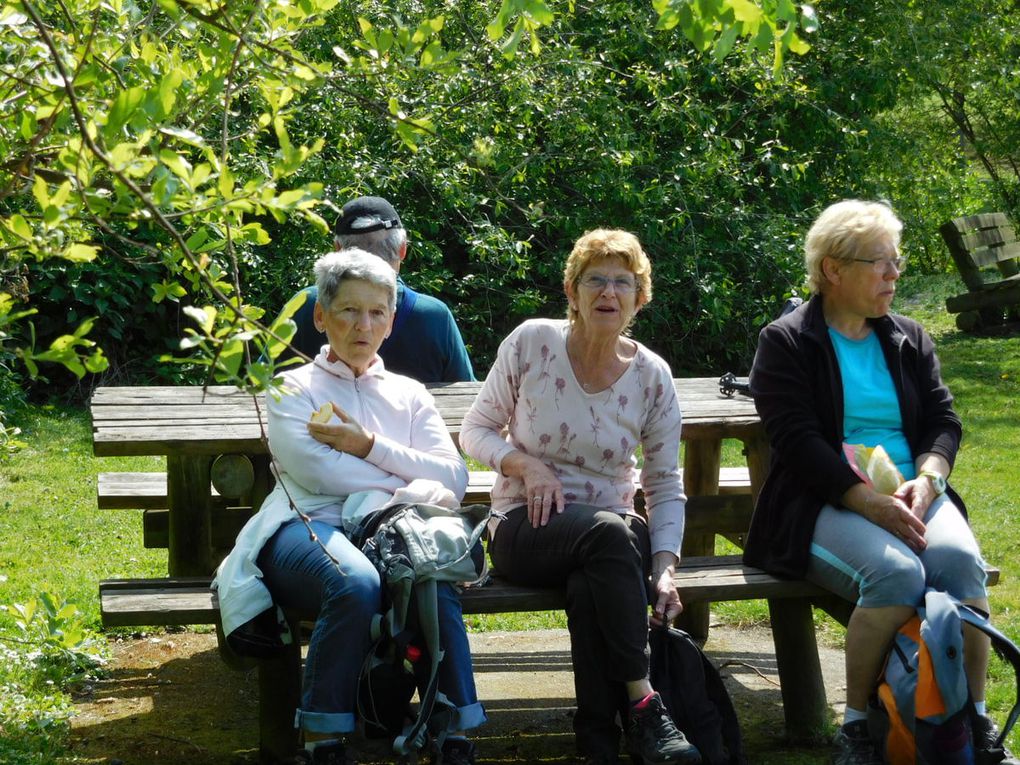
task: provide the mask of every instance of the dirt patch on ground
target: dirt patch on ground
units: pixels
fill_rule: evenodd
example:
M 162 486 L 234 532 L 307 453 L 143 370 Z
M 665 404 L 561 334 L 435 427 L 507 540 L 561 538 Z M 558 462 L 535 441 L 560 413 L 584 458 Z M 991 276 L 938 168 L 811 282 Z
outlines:
M 90 688 L 77 700 L 72 743 L 73 751 L 83 762 L 107 765 L 248 765 L 258 762 L 257 695 L 254 672 L 232 672 L 218 657 L 215 635 L 186 632 L 115 641 L 110 675 Z M 568 640 L 564 630 L 546 630 L 520 633 L 488 633 L 471 635 L 479 693 L 491 719 L 476 738 L 483 763 L 575 762 L 571 726 L 573 695 Z M 782 706 L 769 630 L 714 627 L 706 651 L 722 670 L 741 721 L 751 763 L 827 762 L 827 747 L 787 749 L 783 739 Z M 842 695 L 842 652 L 823 648 L 820 655 L 831 701 Z M 362 763 L 394 761 L 376 744 L 361 756 Z

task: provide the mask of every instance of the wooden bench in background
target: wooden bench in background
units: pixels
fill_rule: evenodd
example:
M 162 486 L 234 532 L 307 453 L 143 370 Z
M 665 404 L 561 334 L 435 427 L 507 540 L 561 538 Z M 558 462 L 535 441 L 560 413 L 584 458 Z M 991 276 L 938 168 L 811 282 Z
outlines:
M 1020 318 L 1020 245 L 1014 228 L 1004 213 L 988 213 L 956 218 L 942 225 L 939 230 L 948 247 L 968 292 L 948 298 L 946 302 L 947 310 L 957 315 L 956 322 L 959 329 L 967 331 L 993 327 Z

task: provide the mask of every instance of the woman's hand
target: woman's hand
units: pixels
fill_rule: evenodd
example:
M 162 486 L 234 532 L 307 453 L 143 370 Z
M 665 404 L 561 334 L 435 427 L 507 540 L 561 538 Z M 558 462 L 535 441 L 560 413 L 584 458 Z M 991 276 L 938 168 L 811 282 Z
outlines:
M 949 476 L 951 467 L 947 460 L 939 454 L 929 452 L 921 455 L 915 460 L 916 475 L 914 479 L 904 482 L 894 494 L 910 507 L 912 513 L 919 519 L 923 520 L 931 504 L 939 496 L 931 479 L 921 473 L 931 471 L 943 476 Z
M 655 626 L 660 627 L 669 626 L 673 619 L 684 611 L 673 580 L 675 571 L 676 557 L 667 552 L 660 552 L 653 555 L 652 574 L 652 580 L 655 596 L 650 622 Z
M 900 539 L 915 553 L 919 553 L 925 549 L 927 544 L 924 536 L 926 529 L 925 524 L 913 512 L 901 497 L 884 495 L 871 491 L 865 516 L 874 523 Z
M 332 407 L 334 413 L 341 420 L 340 424 L 308 422 L 307 426 L 309 433 L 318 441 L 327 445 L 340 452 L 344 452 L 363 459 L 367 456 L 373 447 L 375 438 L 374 434 L 367 431 L 355 420 L 337 405 L 333 402 Z
M 893 495 L 898 498 L 909 507 L 913 515 L 920 520 L 923 519 L 929 507 L 937 496 L 931 481 L 927 476 L 919 476 L 902 484 Z
M 527 505 L 527 517 L 534 529 L 547 525 L 553 511 L 560 513 L 565 507 L 562 483 L 550 467 L 538 459 L 519 451 L 514 451 L 504 457 L 499 470 L 505 475 L 518 477 L 524 482 Z

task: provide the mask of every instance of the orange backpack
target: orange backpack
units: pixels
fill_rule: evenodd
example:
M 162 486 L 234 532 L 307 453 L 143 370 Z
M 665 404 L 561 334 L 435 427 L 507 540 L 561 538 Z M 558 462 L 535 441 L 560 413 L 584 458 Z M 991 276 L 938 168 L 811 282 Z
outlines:
M 975 762 L 969 725 L 973 710 L 964 667 L 962 624 L 968 623 L 988 634 L 997 653 L 1012 664 L 1020 689 L 1020 649 L 991 625 L 986 615 L 942 592 L 928 589 L 923 606 L 897 633 L 869 711 L 869 728 L 877 746 L 889 765 L 952 765 Z M 1020 715 L 1019 696 L 1001 733 L 1000 745 Z

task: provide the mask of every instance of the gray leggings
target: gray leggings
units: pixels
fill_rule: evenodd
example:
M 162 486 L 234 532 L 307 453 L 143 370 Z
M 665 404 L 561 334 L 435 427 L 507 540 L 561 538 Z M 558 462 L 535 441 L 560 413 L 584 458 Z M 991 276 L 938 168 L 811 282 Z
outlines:
M 805 578 L 860 606 L 868 607 L 915 606 L 922 601 L 926 587 L 945 591 L 962 601 L 986 596 L 984 563 L 978 545 L 968 524 L 952 501 L 943 495 L 933 501 L 924 518 L 927 548 L 917 555 L 897 537 L 855 512 L 827 505 L 822 508 L 815 526 Z

